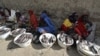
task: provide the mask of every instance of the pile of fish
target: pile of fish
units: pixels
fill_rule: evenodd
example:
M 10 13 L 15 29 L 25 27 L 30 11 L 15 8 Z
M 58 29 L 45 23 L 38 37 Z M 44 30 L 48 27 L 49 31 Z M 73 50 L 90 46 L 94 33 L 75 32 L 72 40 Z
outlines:
M 0 29 L 0 35 L 1 35 L 8 32 L 9 31 L 11 30 L 9 29 L 7 29 L 3 28 L 5 29 Z
M 32 35 L 28 34 L 23 34 L 19 36 L 19 38 L 14 42 L 19 43 L 24 43 L 28 41 L 30 39 L 32 39 Z
M 57 38 L 59 46 L 62 46 L 60 47 L 65 48 L 69 46 L 73 45 L 74 42 L 73 39 L 66 34 L 64 33 L 59 33 L 57 36 Z
M 50 39 L 45 36 L 47 35 L 43 35 L 42 42 L 45 43 L 53 43 L 53 41 L 54 41 L 52 36 L 51 35 Z
M 100 46 L 96 45 L 96 44 L 89 42 L 85 40 L 82 40 L 81 42 L 77 44 L 77 48 L 79 53 L 84 56 L 84 55 L 93 56 L 100 56 Z
M 49 33 L 42 33 L 44 34 L 40 35 L 39 40 L 43 46 L 47 48 L 52 47 L 53 43 L 54 44 L 56 40 L 56 38 L 53 34 Z
M 48 38 L 44 35 L 43 34 L 42 42 L 44 43 L 48 43 Z
M 63 43 L 68 43 L 68 38 L 66 37 L 69 37 L 65 34 L 63 32 L 60 36 L 59 40 Z
M 16 36 L 25 32 L 27 31 L 24 29 L 17 29 L 12 31 L 12 35 Z

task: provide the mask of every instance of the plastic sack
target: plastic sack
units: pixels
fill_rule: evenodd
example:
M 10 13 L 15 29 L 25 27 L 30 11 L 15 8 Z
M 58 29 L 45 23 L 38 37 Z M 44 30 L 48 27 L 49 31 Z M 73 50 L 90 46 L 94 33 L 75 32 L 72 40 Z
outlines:
M 95 33 L 96 29 L 96 24 L 97 23 L 93 22 L 92 26 L 88 29 L 91 30 L 91 31 L 86 39 L 87 40 L 91 42 L 94 42 L 95 38 L 95 35 L 96 31 Z

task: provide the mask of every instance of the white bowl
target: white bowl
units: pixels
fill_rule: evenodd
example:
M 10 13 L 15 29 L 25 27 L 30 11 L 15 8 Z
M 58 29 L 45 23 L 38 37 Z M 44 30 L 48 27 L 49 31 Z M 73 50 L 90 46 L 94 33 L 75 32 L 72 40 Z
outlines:
M 73 45 L 74 41 L 72 38 L 67 35 L 68 34 L 62 33 L 65 34 L 67 36 L 68 42 L 67 44 L 65 41 L 63 43 L 60 39 L 61 34 L 59 34 L 61 33 L 57 34 L 57 40 L 60 47 L 65 48 L 69 47 L 69 46 Z M 64 39 L 65 39 L 65 38 L 64 37 Z
M 41 43 L 43 46 L 43 47 L 48 48 L 52 47 L 56 40 L 56 39 L 55 35 L 54 35 L 50 33 L 45 33 L 41 35 L 40 35 L 39 39 Z M 44 35 L 48 38 L 47 41 L 47 43 L 42 42 L 43 37 Z M 53 42 L 49 43 L 49 40 L 52 36 L 53 38 Z
M 11 29 L 10 28 L 0 27 L 1 31 L 2 29 L 5 30 L 9 30 L 5 33 L 0 35 L 0 39 L 6 39 L 11 33 Z
M 25 33 L 26 33 L 26 29 L 22 28 L 17 28 L 19 29 L 16 29 L 12 31 L 11 35 L 14 37 L 17 37 L 15 36 Z M 24 31 L 19 33 L 17 32 L 20 30 L 22 30 Z M 13 34 L 13 32 L 17 33 L 17 35 Z
M 88 41 L 84 40 L 81 42 L 77 43 L 77 51 L 83 56 L 85 55 L 90 56 L 100 56 L 100 46 L 97 45 L 93 43 L 89 42 L 88 43 L 90 44 L 87 44 L 87 42 Z M 90 47 L 93 46 L 94 48 L 97 52 L 98 53 L 92 53 L 94 52 L 90 51 L 89 47 Z
M 24 34 L 28 34 L 31 35 L 32 38 L 31 38 L 27 41 L 23 43 L 17 43 L 16 41 L 19 37 L 20 39 L 20 37 L 22 34 L 18 35 L 14 38 L 14 43 L 19 46 L 22 47 L 26 47 L 30 45 L 32 41 L 33 35 L 30 33 L 22 33 Z

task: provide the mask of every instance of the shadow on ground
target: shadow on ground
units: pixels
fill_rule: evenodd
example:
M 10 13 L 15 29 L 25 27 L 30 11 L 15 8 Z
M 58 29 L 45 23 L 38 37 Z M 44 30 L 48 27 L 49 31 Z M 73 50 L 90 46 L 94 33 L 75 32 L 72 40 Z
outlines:
M 55 43 L 51 48 L 55 50 L 58 50 L 63 49 L 57 44 L 59 43 Z
M 12 50 L 13 49 L 20 48 L 20 47 L 14 44 L 12 40 L 8 45 L 7 48 L 7 50 Z
M 10 35 L 7 39 L 6 37 L 6 41 L 13 40 L 14 38 L 14 37 Z
M 66 53 L 67 52 L 69 56 L 81 56 L 78 52 L 76 48 L 77 47 L 68 47 L 70 48 L 66 49 Z
M 31 43 L 32 47 L 35 49 L 39 50 L 45 48 L 41 45 L 43 44 L 37 44 Z
M 39 44 L 35 44 L 32 42 L 31 44 L 33 48 L 38 50 L 43 49 L 46 47 L 43 47 L 41 43 Z M 59 50 L 62 49 L 57 43 L 55 45 L 54 43 L 52 47 L 49 47 L 55 50 Z

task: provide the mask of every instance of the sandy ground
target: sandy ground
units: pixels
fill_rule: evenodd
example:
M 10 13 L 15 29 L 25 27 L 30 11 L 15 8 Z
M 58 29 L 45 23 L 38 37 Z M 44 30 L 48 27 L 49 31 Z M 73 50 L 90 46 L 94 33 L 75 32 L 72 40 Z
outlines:
M 21 48 L 13 43 L 13 39 L 14 38 L 10 37 L 5 40 L 0 40 L 0 56 L 81 56 L 77 51 L 75 47 L 73 48 L 71 47 L 67 49 L 63 49 L 59 46 L 57 45 L 59 44 L 54 44 L 52 47 L 47 49 L 48 48 L 44 48 L 41 44 L 35 44 L 31 43 L 31 45 L 25 48 Z M 99 45 L 100 45 L 100 40 L 99 42 L 100 38 L 98 37 L 96 37 L 95 42 L 96 43 Z
M 58 44 L 53 45 L 53 47 L 49 48 L 42 48 L 44 47 L 40 44 L 35 44 L 31 43 L 31 45 L 25 48 L 21 48 L 14 44 L 12 40 L 14 39 L 9 37 L 8 39 L 4 40 L 0 40 L 0 56 L 80 56 L 76 50 L 75 48 L 71 48 L 71 47 L 67 49 L 63 49 L 59 46 L 58 45 Z
M 13 39 L 15 38 L 9 37 L 5 40 L 0 40 L 0 56 L 81 56 L 77 51 L 75 47 L 74 48 L 70 47 L 67 49 L 62 49 L 58 44 L 54 44 L 51 48 L 45 48 L 40 44 L 35 44 L 31 43 L 31 45 L 25 48 L 21 48 L 13 43 Z M 96 37 L 95 42 L 96 43 L 99 45 L 100 45 L 100 40 L 99 42 L 100 38 L 100 37 Z

